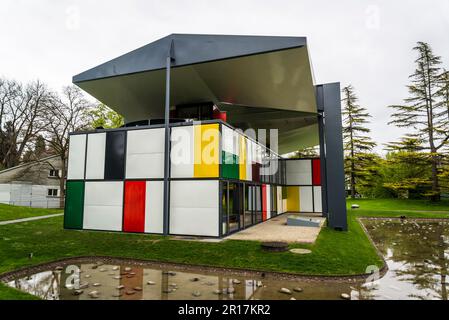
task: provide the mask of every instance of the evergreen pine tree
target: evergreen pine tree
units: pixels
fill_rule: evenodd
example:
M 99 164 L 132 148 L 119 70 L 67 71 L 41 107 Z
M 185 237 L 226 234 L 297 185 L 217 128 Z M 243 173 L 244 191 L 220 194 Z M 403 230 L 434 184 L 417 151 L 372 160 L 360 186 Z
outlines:
M 404 99 L 404 105 L 393 105 L 389 106 L 395 111 L 392 115 L 393 120 L 389 123 L 401 127 L 413 129 L 414 134 L 424 142 L 426 151 L 430 152 L 432 186 L 431 199 L 435 201 L 440 200 L 440 187 L 438 173 L 442 158 L 440 153 L 442 149 L 446 144 L 449 138 L 447 116 L 444 110 L 444 104 L 438 102 L 441 97 L 441 67 L 441 58 L 435 55 L 429 45 L 423 42 L 418 42 L 414 49 L 418 54 L 418 58 L 415 60 L 416 66 L 414 73 L 410 76 L 411 82 L 407 87 L 410 94 L 410 98 Z
M 358 104 L 358 99 L 353 88 L 350 84 L 342 89 L 343 117 L 343 134 L 345 154 L 345 174 L 347 178 L 347 182 L 350 188 L 350 194 L 353 199 L 357 193 L 357 185 L 364 185 L 369 183 L 370 177 L 373 174 L 372 169 L 373 154 L 369 154 L 376 145 L 368 135 L 371 130 L 365 126 L 369 123 L 370 116 L 366 108 L 362 107 Z

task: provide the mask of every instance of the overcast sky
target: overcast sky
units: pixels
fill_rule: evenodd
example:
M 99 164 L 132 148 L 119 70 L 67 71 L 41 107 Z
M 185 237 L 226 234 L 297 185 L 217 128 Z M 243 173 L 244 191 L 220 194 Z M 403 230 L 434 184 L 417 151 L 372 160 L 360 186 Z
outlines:
M 362 104 L 367 107 L 373 117 L 371 126 L 373 138 L 380 144 L 397 139 L 401 135 L 401 131 L 387 124 L 390 111 L 386 105 L 400 103 L 407 94 L 405 86 L 408 82 L 408 75 L 413 72 L 415 55 L 411 49 L 417 41 L 429 42 L 437 55 L 442 55 L 445 67 L 449 67 L 449 0 L 396 1 L 330 0 L 236 0 L 214 1 L 160 0 L 2 0 L 0 7 L 0 75 L 25 82 L 39 78 L 55 89 L 71 83 L 71 76 L 171 33 L 191 33 L 307 36 L 316 82 L 320 83 L 340 81 L 342 85 L 353 84 Z

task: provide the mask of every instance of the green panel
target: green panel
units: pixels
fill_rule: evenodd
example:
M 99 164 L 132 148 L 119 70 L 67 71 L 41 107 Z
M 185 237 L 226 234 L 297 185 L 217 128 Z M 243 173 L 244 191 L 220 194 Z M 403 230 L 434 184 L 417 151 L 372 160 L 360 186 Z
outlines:
M 83 219 L 84 197 L 84 181 L 67 181 L 66 186 L 66 198 L 65 202 L 64 223 L 64 228 L 69 229 L 83 229 Z
M 225 178 L 235 179 L 239 179 L 239 157 L 236 155 L 222 151 L 222 177 Z

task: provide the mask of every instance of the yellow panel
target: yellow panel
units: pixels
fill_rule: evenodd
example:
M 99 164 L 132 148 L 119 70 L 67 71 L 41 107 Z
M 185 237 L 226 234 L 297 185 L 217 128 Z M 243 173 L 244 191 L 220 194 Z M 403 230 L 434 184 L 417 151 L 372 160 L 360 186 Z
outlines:
M 300 201 L 299 196 L 299 187 L 295 186 L 290 186 L 288 187 L 287 188 L 287 211 L 295 212 L 299 212 L 300 207 L 299 202 Z
M 246 177 L 246 165 L 247 161 L 246 148 L 247 142 L 246 144 L 246 139 L 244 136 L 240 136 L 240 142 L 239 146 L 240 150 L 239 155 L 239 176 L 240 180 L 247 180 Z
M 219 124 L 209 124 L 207 125 L 194 125 L 194 177 L 219 177 Z

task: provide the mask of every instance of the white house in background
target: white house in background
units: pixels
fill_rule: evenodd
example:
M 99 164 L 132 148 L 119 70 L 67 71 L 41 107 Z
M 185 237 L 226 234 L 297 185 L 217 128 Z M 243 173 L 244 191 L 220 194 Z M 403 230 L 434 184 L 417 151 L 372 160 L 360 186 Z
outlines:
M 60 198 L 59 174 L 62 167 L 62 163 L 59 156 L 50 156 L 39 160 L 27 163 L 1 171 L 0 172 L 0 203 L 23 206 L 42 208 L 60 208 Z

